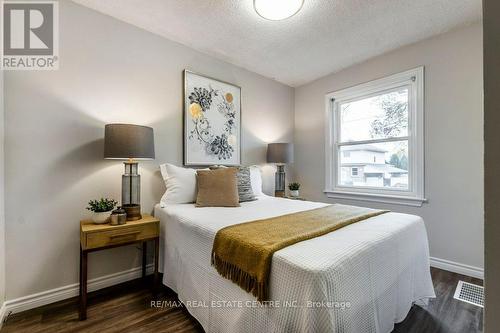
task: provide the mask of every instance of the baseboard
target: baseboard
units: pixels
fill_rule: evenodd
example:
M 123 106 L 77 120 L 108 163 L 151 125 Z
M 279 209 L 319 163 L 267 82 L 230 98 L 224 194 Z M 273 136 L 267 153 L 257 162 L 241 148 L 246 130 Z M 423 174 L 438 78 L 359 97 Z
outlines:
M 477 267 L 463 264 L 443 259 L 431 257 L 430 262 L 431 267 L 433 267 L 445 270 L 464 275 L 480 279 L 484 279 L 484 269 Z
M 5 301 L 0 308 L 0 331 L 2 328 L 6 312 L 6 310 Z
M 73 297 L 78 296 L 79 292 L 79 283 L 69 285 L 53 289 L 15 299 L 6 301 L 2 306 L 3 312 L 0 312 L 2 319 L 5 314 L 11 314 L 20 312 L 56 302 Z M 87 286 L 89 292 L 97 290 L 138 278 L 142 276 L 142 267 L 137 267 L 132 269 L 104 276 L 89 280 Z M 153 265 L 148 265 L 147 270 L 148 274 L 153 272 Z

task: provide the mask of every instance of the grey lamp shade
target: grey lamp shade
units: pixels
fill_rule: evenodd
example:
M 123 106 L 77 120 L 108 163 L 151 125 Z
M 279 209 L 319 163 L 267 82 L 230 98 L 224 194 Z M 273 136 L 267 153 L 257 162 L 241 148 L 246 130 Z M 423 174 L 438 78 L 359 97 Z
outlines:
M 294 157 L 294 151 L 292 143 L 272 143 L 268 144 L 267 153 L 267 163 L 279 163 L 284 164 L 293 163 Z
M 109 124 L 105 126 L 105 130 L 104 159 L 155 159 L 154 140 L 154 135 L 153 130 L 151 127 L 128 124 Z

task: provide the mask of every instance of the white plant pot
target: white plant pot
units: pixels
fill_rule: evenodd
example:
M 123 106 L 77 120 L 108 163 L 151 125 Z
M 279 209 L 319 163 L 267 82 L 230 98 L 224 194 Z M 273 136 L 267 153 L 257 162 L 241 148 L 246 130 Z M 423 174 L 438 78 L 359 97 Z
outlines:
M 111 214 L 112 210 L 105 212 L 94 212 L 92 217 L 92 221 L 96 224 L 103 224 L 108 222 Z
M 291 190 L 290 192 L 290 196 L 295 197 L 299 197 L 299 190 Z

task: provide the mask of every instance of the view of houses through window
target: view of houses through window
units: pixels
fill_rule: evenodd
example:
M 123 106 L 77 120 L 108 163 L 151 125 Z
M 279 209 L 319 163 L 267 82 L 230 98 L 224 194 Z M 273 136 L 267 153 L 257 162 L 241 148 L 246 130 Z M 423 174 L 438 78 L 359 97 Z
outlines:
M 344 186 L 390 188 L 404 190 L 408 190 L 409 155 L 408 150 L 408 125 L 409 121 L 408 110 L 408 87 L 402 87 L 397 89 L 354 101 L 345 102 L 340 105 L 339 176 L 339 185 Z

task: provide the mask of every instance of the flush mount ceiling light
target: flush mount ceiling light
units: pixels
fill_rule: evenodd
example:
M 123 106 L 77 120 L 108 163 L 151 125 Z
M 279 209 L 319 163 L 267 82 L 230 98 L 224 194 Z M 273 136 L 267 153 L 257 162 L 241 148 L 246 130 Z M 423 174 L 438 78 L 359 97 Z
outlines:
M 262 17 L 266 19 L 273 20 L 283 20 L 288 18 L 296 14 L 303 6 L 304 0 L 254 0 L 254 8 L 257 13 Z

